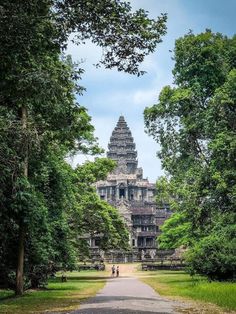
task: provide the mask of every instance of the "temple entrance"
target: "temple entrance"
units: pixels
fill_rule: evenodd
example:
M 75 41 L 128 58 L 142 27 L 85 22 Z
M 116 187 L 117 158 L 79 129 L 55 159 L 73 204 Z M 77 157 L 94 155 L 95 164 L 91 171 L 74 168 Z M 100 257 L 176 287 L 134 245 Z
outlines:
M 125 198 L 125 189 L 123 187 L 119 189 L 119 198 Z

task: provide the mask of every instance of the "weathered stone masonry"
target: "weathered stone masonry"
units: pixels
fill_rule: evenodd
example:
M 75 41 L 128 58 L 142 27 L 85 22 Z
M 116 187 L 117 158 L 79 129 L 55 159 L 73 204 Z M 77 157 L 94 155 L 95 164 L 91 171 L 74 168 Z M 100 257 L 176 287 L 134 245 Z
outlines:
M 157 244 L 156 240 L 160 232 L 160 227 L 164 221 L 171 214 L 167 206 L 161 208 L 157 208 L 155 202 L 155 184 L 149 183 L 148 179 L 143 179 L 143 172 L 142 168 L 138 168 L 138 163 L 136 147 L 130 130 L 123 116 L 120 117 L 112 133 L 108 147 L 107 157 L 116 161 L 117 165 L 116 169 L 108 175 L 106 180 L 97 182 L 96 185 L 97 192 L 101 199 L 105 200 L 117 208 L 125 220 L 130 232 L 130 244 L 133 249 L 132 257 L 128 259 L 141 259 L 145 257 L 155 257 Z M 91 246 L 96 249 L 96 239 L 92 239 Z

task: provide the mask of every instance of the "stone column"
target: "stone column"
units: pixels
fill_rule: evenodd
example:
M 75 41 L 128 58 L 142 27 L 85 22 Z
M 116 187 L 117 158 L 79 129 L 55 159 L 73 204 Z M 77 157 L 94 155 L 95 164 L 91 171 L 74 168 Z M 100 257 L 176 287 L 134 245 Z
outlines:
M 128 187 L 125 187 L 125 199 L 128 200 Z
M 146 247 L 146 239 L 147 238 L 143 237 L 143 246 Z
M 120 187 L 116 186 L 116 200 L 119 200 L 119 188 Z

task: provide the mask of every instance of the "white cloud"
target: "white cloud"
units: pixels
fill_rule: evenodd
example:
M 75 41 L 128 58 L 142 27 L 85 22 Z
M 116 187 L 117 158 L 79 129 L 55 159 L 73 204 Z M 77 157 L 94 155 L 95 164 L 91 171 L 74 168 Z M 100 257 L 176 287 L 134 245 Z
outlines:
M 138 90 L 134 93 L 133 98 L 133 103 L 136 105 L 150 104 L 155 102 L 156 98 L 156 89 L 149 89 L 145 90 Z

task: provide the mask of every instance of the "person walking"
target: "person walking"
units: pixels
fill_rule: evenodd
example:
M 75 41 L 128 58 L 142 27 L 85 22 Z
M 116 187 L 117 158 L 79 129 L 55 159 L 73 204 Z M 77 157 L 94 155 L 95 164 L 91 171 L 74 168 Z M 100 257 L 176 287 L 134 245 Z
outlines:
M 116 276 L 115 275 L 115 265 L 113 265 L 111 271 L 112 269 L 112 277 Z
M 117 266 L 116 271 L 116 277 L 119 277 L 119 271 L 120 273 L 119 269 L 119 266 Z

